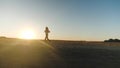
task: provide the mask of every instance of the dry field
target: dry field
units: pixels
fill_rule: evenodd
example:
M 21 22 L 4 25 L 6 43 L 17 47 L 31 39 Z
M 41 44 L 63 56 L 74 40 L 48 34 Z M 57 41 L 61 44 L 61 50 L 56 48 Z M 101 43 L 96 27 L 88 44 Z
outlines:
M 0 41 L 0 68 L 120 68 L 120 43 L 115 43 L 95 42 L 77 41 L 69 41 L 57 40 L 53 40 L 49 42 L 50 41 L 34 40 L 25 40 L 15 39 L 5 38 L 1 38 Z

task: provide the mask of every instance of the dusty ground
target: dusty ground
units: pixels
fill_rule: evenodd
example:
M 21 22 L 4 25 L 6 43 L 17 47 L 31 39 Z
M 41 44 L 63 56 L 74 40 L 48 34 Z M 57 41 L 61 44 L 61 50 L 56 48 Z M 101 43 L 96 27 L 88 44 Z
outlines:
M 91 42 L 73 41 L 54 41 L 56 40 L 52 41 L 48 42 L 49 41 L 33 40 L 25 40 L 11 39 L 7 39 L 4 38 L 0 39 L 0 68 L 120 68 L 120 43 L 113 43 L 95 42 Z

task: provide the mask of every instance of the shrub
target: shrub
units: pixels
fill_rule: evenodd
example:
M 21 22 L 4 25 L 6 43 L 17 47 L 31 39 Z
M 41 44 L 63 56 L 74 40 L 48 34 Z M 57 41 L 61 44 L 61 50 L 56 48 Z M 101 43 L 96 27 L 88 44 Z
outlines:
M 120 40 L 118 39 L 107 39 L 109 40 L 104 40 L 104 42 L 120 42 Z

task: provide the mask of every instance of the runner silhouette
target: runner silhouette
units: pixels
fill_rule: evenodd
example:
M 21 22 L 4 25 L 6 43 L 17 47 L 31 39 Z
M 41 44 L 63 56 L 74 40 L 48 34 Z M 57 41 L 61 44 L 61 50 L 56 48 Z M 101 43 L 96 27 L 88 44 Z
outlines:
M 49 35 L 50 31 L 48 27 L 46 27 L 44 33 L 45 31 L 45 36 L 46 34 L 45 39 L 45 40 L 49 40 L 48 35 L 49 37 L 48 33 Z

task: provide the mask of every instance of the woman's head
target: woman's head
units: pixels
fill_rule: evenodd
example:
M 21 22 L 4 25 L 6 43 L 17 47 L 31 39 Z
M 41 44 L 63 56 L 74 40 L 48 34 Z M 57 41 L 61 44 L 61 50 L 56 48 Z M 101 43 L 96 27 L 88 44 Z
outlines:
M 48 27 L 45 28 L 48 29 Z

